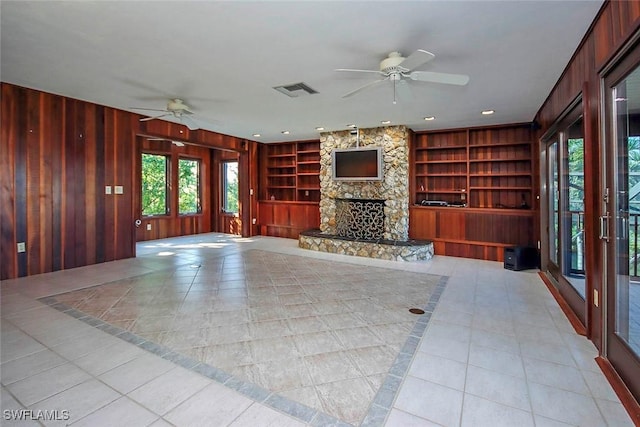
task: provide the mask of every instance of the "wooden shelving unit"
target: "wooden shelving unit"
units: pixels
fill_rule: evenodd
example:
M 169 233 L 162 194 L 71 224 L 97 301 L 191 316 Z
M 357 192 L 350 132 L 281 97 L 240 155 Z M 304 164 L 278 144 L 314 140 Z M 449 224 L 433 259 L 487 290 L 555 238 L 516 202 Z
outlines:
M 460 131 L 438 132 L 426 134 L 419 134 L 415 136 L 414 145 L 414 168 L 415 190 L 414 203 L 418 204 L 424 200 L 443 201 L 448 203 L 459 202 L 465 198 L 468 185 L 468 131 L 462 130 Z
M 410 238 L 434 240 L 436 254 L 459 256 L 502 261 L 504 247 L 519 245 L 533 245 L 534 215 L 534 155 L 533 134 L 529 125 L 522 124 L 495 127 L 460 129 L 419 133 L 415 134 L 412 143 L 411 185 L 413 204 L 410 208 Z M 438 206 L 420 206 L 423 200 L 446 202 L 456 207 Z
M 319 141 L 310 141 L 308 142 L 300 142 L 296 143 L 297 155 L 297 177 L 296 184 L 297 188 L 296 201 L 315 201 L 319 202 L 320 198 L 320 182 L 319 178 L 320 168 L 320 145 Z
M 526 126 L 513 127 L 476 129 L 469 131 L 469 207 L 496 208 L 528 209 L 532 206 L 533 182 L 533 163 L 532 138 L 530 127 Z
M 414 165 L 414 203 L 419 204 L 424 200 L 452 203 L 463 203 L 470 207 L 479 208 L 529 208 L 532 204 L 533 177 L 532 156 L 532 139 L 530 129 L 524 126 L 509 126 L 497 128 L 469 129 L 423 133 L 415 135 L 413 151 Z
M 298 142 L 271 144 L 266 144 L 261 147 L 262 151 L 261 156 L 263 160 L 263 178 L 260 199 L 272 201 L 295 201 L 320 202 L 320 185 L 319 181 L 320 163 L 320 152 L 319 141 L 303 141 Z
M 301 231 L 320 227 L 319 207 L 320 195 L 320 143 L 318 139 L 313 141 L 301 141 L 271 144 L 261 144 L 259 148 L 260 166 L 260 181 L 257 224 L 262 235 L 291 238 L 297 238 Z

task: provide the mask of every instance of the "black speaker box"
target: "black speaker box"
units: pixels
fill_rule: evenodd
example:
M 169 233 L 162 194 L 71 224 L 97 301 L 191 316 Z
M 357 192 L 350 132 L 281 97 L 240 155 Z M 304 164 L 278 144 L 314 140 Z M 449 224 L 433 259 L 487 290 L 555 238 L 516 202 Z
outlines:
M 507 269 L 517 271 L 538 268 L 539 264 L 538 257 L 538 252 L 536 248 L 532 247 L 506 247 L 504 250 L 504 268 Z

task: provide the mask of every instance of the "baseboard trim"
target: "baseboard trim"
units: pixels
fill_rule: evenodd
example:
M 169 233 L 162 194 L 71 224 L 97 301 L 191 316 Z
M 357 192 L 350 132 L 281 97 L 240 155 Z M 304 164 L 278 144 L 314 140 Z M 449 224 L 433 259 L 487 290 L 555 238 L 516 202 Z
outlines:
M 538 272 L 539 275 L 543 281 L 569 321 L 576 332 L 578 334 L 583 336 L 587 335 L 585 327 L 577 316 L 569 306 L 567 302 L 563 298 L 558 290 L 544 272 Z
M 605 358 L 599 356 L 594 359 L 611 385 L 622 404 L 628 413 L 635 426 L 640 426 L 640 404 L 636 400 L 613 367 L 609 361 Z

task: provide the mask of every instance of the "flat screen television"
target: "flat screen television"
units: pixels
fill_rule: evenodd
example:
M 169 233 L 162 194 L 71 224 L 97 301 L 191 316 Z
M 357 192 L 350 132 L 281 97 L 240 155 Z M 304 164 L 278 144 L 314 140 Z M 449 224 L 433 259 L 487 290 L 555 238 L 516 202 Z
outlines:
M 350 181 L 381 181 L 383 178 L 383 156 L 382 147 L 362 147 L 358 148 L 338 149 L 332 150 L 332 178 L 335 180 Z

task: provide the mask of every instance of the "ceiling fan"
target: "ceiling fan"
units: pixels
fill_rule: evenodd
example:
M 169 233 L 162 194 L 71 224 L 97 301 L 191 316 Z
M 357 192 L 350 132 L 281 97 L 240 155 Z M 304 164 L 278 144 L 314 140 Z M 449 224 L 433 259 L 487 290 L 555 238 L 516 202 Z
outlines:
M 184 124 L 191 130 L 195 130 L 199 129 L 199 126 L 194 119 L 188 116 L 193 114 L 188 105 L 187 106 L 182 99 L 177 98 L 169 100 L 165 109 L 155 109 L 132 107 L 133 110 L 149 111 L 162 112 L 162 114 L 149 117 L 141 118 L 140 121 L 148 121 L 165 117 L 170 116 L 177 118 L 180 122 Z
M 455 85 L 465 86 L 469 80 L 469 76 L 458 74 L 443 73 L 423 71 L 413 71 L 417 68 L 435 58 L 435 55 L 425 50 L 418 49 L 407 57 L 403 57 L 402 54 L 396 51 L 390 53 L 387 58 L 383 59 L 380 63 L 379 70 L 343 69 L 337 69 L 334 71 L 348 72 L 371 73 L 380 75 L 384 78 L 369 83 L 343 95 L 343 98 L 347 98 L 361 91 L 378 85 L 384 82 L 389 81 L 393 82 L 394 94 L 393 104 L 396 104 L 396 86 L 399 84 L 398 88 L 402 90 L 406 88 L 406 81 L 416 81 Z

